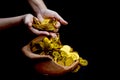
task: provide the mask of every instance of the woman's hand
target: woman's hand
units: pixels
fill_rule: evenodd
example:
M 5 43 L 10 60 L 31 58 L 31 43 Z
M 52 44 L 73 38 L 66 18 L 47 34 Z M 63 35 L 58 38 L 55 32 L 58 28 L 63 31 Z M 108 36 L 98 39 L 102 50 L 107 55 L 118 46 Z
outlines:
M 23 21 L 24 21 L 24 24 L 28 26 L 29 30 L 33 33 L 37 35 L 47 35 L 48 37 L 49 33 L 50 32 L 44 31 L 40 31 L 32 27 L 33 19 L 34 16 L 31 14 L 26 14 Z
M 28 26 L 29 30 L 33 33 L 37 35 L 43 35 L 55 37 L 57 36 L 57 34 L 53 32 L 41 31 L 36 29 L 32 27 L 33 19 L 34 16 L 31 14 L 26 14 L 24 18 L 24 24 Z M 59 29 L 56 29 L 56 33 L 57 31 Z
M 61 25 L 61 24 L 66 25 L 69 23 L 66 21 L 55 11 L 48 9 L 43 0 L 28 0 L 28 2 L 32 8 L 35 13 L 35 15 L 40 21 L 40 22 L 44 21 L 42 20 L 46 18 L 51 18 L 57 20 L 58 21 L 56 25 L 55 24 L 56 29 L 56 33 L 58 31 Z
M 44 18 L 49 18 L 54 19 L 58 21 L 56 25 L 54 26 L 59 29 L 59 26 L 60 28 L 61 24 L 66 25 L 69 23 L 63 19 L 58 13 L 52 10 L 48 9 L 43 9 L 41 10 L 40 11 L 36 13 L 37 17 L 40 21 L 43 21 Z

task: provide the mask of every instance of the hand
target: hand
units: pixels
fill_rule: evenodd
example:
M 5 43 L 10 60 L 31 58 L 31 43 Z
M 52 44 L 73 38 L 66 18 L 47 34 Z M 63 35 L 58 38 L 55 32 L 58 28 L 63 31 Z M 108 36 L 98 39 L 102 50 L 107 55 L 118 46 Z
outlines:
M 58 35 L 56 33 L 44 31 L 40 31 L 32 27 L 33 19 L 34 16 L 31 14 L 26 14 L 24 18 L 24 24 L 28 26 L 29 30 L 33 33 L 37 35 L 43 35 L 55 37 Z M 59 29 L 55 29 L 57 30 Z M 56 32 L 57 32 L 58 31 L 56 31 Z
M 48 9 L 44 9 L 40 10 L 40 11 L 36 13 L 37 17 L 40 21 L 43 21 L 44 18 L 49 18 L 56 19 L 58 21 L 56 25 L 55 26 L 57 31 L 60 27 L 62 25 L 60 24 L 67 25 L 69 23 L 63 19 L 58 13 L 52 10 Z
M 58 13 L 52 10 L 48 9 L 43 0 L 28 0 L 29 3 L 35 13 L 35 15 L 40 21 L 40 22 L 44 21 L 42 20 L 46 18 L 51 18 L 57 20 L 58 21 L 56 25 L 55 24 L 56 30 L 55 32 L 58 32 L 59 29 L 61 25 L 61 24 L 66 25 L 69 23 L 63 19 Z
M 31 14 L 26 14 L 23 21 L 24 21 L 24 24 L 28 26 L 29 30 L 33 33 L 37 35 L 48 35 L 46 36 L 50 35 L 49 32 L 45 31 L 40 31 L 32 27 L 33 19 L 34 16 Z

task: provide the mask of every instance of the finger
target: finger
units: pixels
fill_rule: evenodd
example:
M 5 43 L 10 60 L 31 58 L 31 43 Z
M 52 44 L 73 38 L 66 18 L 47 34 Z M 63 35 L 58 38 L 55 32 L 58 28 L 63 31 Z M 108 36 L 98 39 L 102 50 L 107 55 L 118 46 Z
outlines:
M 59 22 L 60 20 L 60 23 L 64 24 L 62 25 L 67 25 L 69 23 L 63 19 L 57 12 L 54 16 Z
M 34 27 L 29 27 L 29 28 L 34 34 L 39 35 L 45 35 L 49 36 L 49 32 L 45 31 L 40 31 L 36 29 L 32 28 Z
M 32 23 L 28 23 L 28 26 L 32 26 Z
M 33 16 L 31 15 L 27 15 L 27 16 L 24 20 L 25 25 L 30 26 L 32 26 L 33 18 Z
M 59 29 L 55 29 L 54 31 L 55 33 L 59 31 Z
M 49 35 L 54 38 L 57 37 L 57 34 L 52 32 L 50 32 Z
M 37 16 L 37 17 L 40 22 L 41 22 L 45 19 L 39 14 Z
M 55 28 L 60 28 L 61 25 L 59 21 L 58 20 L 55 26 Z

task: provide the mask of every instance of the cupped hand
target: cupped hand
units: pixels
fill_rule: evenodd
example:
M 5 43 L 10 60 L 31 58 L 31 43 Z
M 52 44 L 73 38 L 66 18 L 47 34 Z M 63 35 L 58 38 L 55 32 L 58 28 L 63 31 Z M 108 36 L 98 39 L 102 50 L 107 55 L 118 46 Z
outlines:
M 56 28 L 56 31 L 55 32 L 41 31 L 36 29 L 33 27 L 32 28 L 33 18 L 34 16 L 31 14 L 26 14 L 24 20 L 24 24 L 28 26 L 29 30 L 33 33 L 37 35 L 43 35 L 55 37 L 57 36 L 56 33 L 54 33 L 56 32 L 60 29 Z
M 42 9 L 41 11 L 36 14 L 38 19 L 41 21 L 43 21 L 44 18 L 49 18 L 54 19 L 58 21 L 56 25 L 54 26 L 57 28 L 58 28 L 62 25 L 60 24 L 67 25 L 69 23 L 61 17 L 57 12 L 49 9 Z
M 44 31 L 40 31 L 32 27 L 33 19 L 34 16 L 31 14 L 26 14 L 24 18 L 24 24 L 28 26 L 29 30 L 33 33 L 37 35 L 47 35 L 48 37 L 49 33 L 50 32 Z

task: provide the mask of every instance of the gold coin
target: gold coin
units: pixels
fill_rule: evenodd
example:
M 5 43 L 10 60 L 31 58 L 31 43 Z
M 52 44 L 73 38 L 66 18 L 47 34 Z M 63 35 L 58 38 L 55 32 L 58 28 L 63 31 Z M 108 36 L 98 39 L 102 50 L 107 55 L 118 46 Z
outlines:
M 88 61 L 85 59 L 80 59 L 79 62 L 82 66 L 87 66 L 88 65 Z
M 66 52 L 62 51 L 60 51 L 60 53 L 62 57 L 65 56 L 67 57 L 68 56 Z
M 64 51 L 69 54 L 69 52 L 73 49 L 68 45 L 63 45 L 63 47 L 59 50 Z
M 79 58 L 78 52 L 73 51 L 75 52 L 70 52 L 68 56 L 72 57 L 73 60 L 78 60 Z
M 52 57 L 53 56 L 57 58 L 60 57 L 60 53 L 57 51 L 53 51 L 52 53 Z
M 78 65 L 77 68 L 75 68 L 72 72 L 74 73 L 79 71 L 81 67 L 82 66 Z
M 36 47 L 32 47 L 31 50 L 33 52 L 37 51 L 38 49 Z
M 62 61 L 61 61 L 56 62 L 60 65 L 64 66 L 64 62 Z
M 67 57 L 65 62 L 65 66 L 69 66 L 73 64 L 74 61 L 73 61 L 72 57 Z
M 55 27 L 53 26 L 55 26 L 57 21 L 52 19 L 45 19 L 41 22 L 38 20 L 36 20 L 38 19 L 34 17 L 33 20 L 33 22 L 32 26 L 37 29 L 40 30 L 54 31 L 55 29 Z

